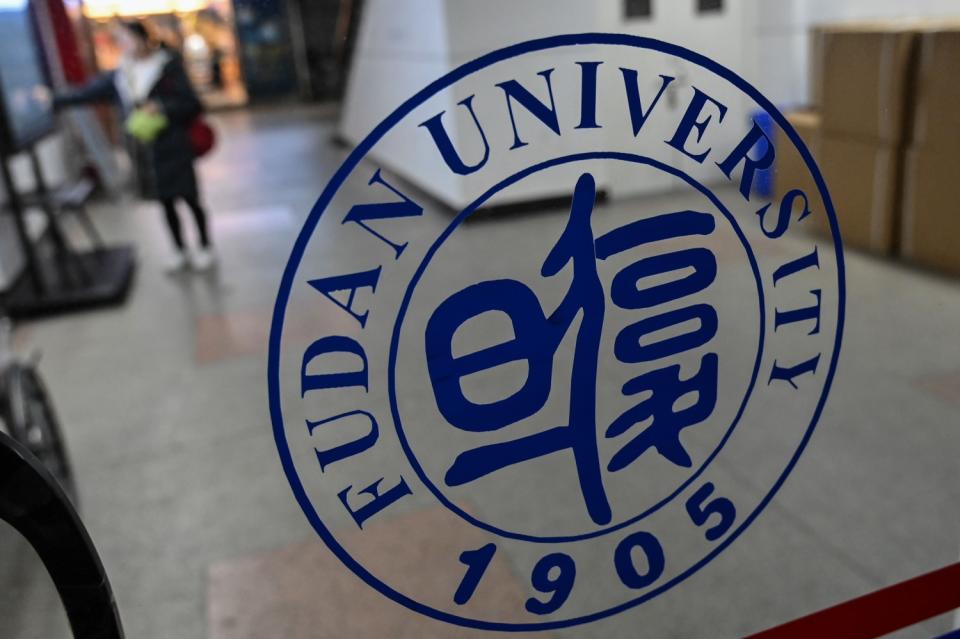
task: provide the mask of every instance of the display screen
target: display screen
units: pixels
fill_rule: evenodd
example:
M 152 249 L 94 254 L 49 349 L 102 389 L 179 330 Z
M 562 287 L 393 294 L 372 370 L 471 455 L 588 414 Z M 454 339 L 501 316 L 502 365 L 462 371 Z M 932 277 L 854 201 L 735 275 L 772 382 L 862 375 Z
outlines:
M 2 90 L 3 110 L 6 116 L 4 121 L 3 151 L 7 153 L 13 152 L 37 139 L 53 128 L 55 122 L 52 105 L 52 94 L 48 84 L 36 31 L 33 24 L 28 0 L 0 0 L 0 86 Z

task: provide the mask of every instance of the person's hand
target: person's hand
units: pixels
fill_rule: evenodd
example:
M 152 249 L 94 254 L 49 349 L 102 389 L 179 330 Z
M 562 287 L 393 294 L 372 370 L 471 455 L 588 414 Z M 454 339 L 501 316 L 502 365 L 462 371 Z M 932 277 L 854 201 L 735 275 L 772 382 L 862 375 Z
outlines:
M 147 113 L 151 114 L 156 115 L 162 114 L 162 107 L 157 101 L 153 100 L 145 101 L 140 108 Z

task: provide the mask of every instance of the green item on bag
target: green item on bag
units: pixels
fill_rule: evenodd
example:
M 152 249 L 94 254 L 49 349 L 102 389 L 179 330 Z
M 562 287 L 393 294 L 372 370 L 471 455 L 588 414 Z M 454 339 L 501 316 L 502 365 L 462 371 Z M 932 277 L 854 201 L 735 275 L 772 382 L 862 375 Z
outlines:
M 144 109 L 135 109 L 127 118 L 125 124 L 126 131 L 133 137 L 140 142 L 146 144 L 153 142 L 162 130 L 168 126 L 168 119 L 164 114 L 151 112 Z

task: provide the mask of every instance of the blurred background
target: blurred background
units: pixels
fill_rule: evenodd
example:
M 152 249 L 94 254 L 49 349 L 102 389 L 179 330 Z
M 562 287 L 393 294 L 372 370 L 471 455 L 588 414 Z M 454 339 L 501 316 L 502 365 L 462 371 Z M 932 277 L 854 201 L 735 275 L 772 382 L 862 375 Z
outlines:
M 599 625 L 548 633 L 558 637 L 708 637 L 745 635 L 958 561 L 960 554 L 960 311 L 960 82 L 960 9 L 955 0 L 679 0 L 491 0 L 0 0 L 0 155 L 5 169 L 0 223 L 0 306 L 14 326 L 0 361 L 34 368 L 46 388 L 28 400 L 54 408 L 61 436 L 79 509 L 113 585 L 129 638 L 385 637 L 474 637 L 478 634 L 418 618 L 366 587 L 328 553 L 298 510 L 278 461 L 267 413 L 265 359 L 272 304 L 294 238 L 317 196 L 346 155 L 382 118 L 433 79 L 482 53 L 530 38 L 584 31 L 628 33 L 670 41 L 704 54 L 743 76 L 785 113 L 822 169 L 838 212 L 848 266 L 848 324 L 837 379 L 813 443 L 774 504 L 696 585 L 647 611 L 625 614 Z M 162 267 L 174 249 L 158 204 L 139 198 L 122 105 L 105 103 L 57 111 L 55 98 L 119 67 L 124 53 L 115 31 L 119 20 L 137 20 L 180 61 L 216 135 L 216 145 L 195 164 L 217 265 L 169 274 Z M 58 593 L 37 555 L 19 533 L 0 521 L 0 638 L 15 639 L 71 637 Z M 668 181 L 639 184 L 613 176 L 606 187 L 611 211 L 676 201 Z M 533 197 L 488 221 L 493 233 L 537 234 L 538 215 L 551 215 L 556 203 Z M 382 158 L 408 188 L 455 210 L 464 204 L 457 191 L 435 192 L 430 176 L 399 158 Z M 788 154 L 756 184 L 767 198 L 805 179 L 796 159 Z M 934 638 L 960 626 L 952 612 L 905 629 L 896 636 Z M 198 243 L 185 206 L 181 214 L 188 247 Z M 5 430 L 16 436 L 15 411 L 7 405 Z M 765 113 L 755 118 L 780 140 Z M 0 381 L 4 398 L 21 391 Z M 352 247 L 330 247 L 331 261 Z

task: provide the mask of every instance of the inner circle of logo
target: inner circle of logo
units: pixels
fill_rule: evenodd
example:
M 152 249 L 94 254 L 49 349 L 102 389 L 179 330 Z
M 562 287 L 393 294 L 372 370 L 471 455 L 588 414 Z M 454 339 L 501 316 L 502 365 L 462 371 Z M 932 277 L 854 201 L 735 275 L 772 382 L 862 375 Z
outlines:
M 845 296 L 842 251 L 832 204 L 812 157 L 784 118 L 757 90 L 729 70 L 690 50 L 652 39 L 612 34 L 580 34 L 530 41 L 485 55 L 450 72 L 405 102 L 360 142 L 327 185 L 304 225 L 284 272 L 271 326 L 268 377 L 271 416 L 278 450 L 293 492 L 314 529 L 344 564 L 376 590 L 416 612 L 463 626 L 492 630 L 540 630 L 586 623 L 630 609 L 681 583 L 729 545 L 770 502 L 806 446 L 826 400 L 839 353 Z M 809 181 L 783 188 L 780 198 L 756 197 L 754 175 L 789 153 L 807 166 Z M 546 213 L 487 224 L 485 210 L 557 188 L 571 195 Z M 675 196 L 602 205 L 604 189 L 624 184 L 656 184 Z M 433 176 L 429 191 L 464 204 L 456 216 L 402 180 L 404 174 Z M 749 114 L 765 111 L 791 144 L 775 148 Z M 688 64 L 693 80 L 679 90 L 669 70 Z M 817 218 L 830 237 L 804 233 Z M 398 154 L 411 165 L 390 171 Z
M 430 249 L 411 281 L 399 312 L 392 339 L 389 378 L 391 409 L 404 448 L 416 473 L 442 503 L 468 521 L 495 534 L 531 541 L 564 542 L 593 537 L 620 529 L 646 516 L 664 505 L 694 481 L 719 452 L 743 411 L 756 380 L 761 361 L 764 327 L 763 290 L 756 259 L 737 222 L 709 190 L 682 172 L 647 158 L 617 153 L 595 152 L 560 158 L 528 168 L 496 185 L 461 212 Z M 506 531 L 478 520 L 449 500 L 427 476 L 414 454 L 402 428 L 402 420 L 397 407 L 396 392 L 397 346 L 399 341 L 401 325 L 414 289 L 432 257 L 445 239 L 463 222 L 486 202 L 492 194 L 531 174 L 549 167 L 569 163 L 601 158 L 619 160 L 651 165 L 665 172 L 678 177 L 708 198 L 731 224 L 743 246 L 755 281 L 759 305 L 758 343 L 754 365 L 749 383 L 737 413 L 723 437 L 701 466 L 670 494 L 649 508 L 632 517 L 614 525 L 602 527 L 594 531 L 577 535 L 565 535 L 535 536 Z

